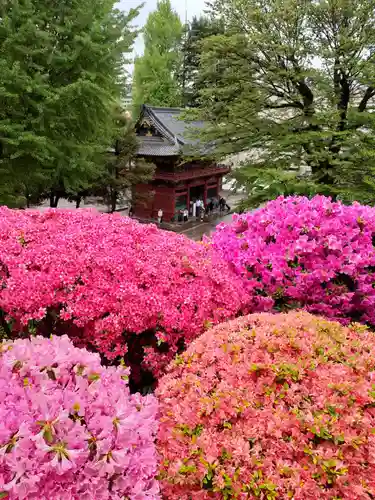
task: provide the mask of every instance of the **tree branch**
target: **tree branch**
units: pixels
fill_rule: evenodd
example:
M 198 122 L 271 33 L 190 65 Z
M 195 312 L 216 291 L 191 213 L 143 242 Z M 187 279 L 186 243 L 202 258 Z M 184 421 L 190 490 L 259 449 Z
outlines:
M 302 103 L 297 101 L 292 101 L 294 102 L 279 104 L 266 104 L 263 106 L 267 109 L 280 109 L 291 108 L 295 108 L 303 110 L 305 108 L 304 107 Z
M 347 75 L 343 71 L 341 67 L 340 62 L 339 56 L 337 56 L 335 60 L 334 67 L 334 88 L 337 101 L 337 108 L 340 113 L 340 118 L 339 123 L 337 129 L 340 132 L 344 131 L 347 126 L 347 112 L 350 99 L 350 84 Z M 331 144 L 329 148 L 332 153 L 336 154 L 340 151 L 341 147 L 339 143 L 339 136 L 335 133 L 332 138 Z
M 306 116 L 312 116 L 314 113 L 313 103 L 314 101 L 314 95 L 312 91 L 306 82 L 304 78 L 299 78 L 292 76 L 291 79 L 292 82 L 298 91 L 301 95 L 303 99 L 304 108 Z M 293 54 L 288 58 L 292 64 L 295 71 L 296 75 L 300 75 L 301 71 L 300 67 Z
M 368 102 L 371 98 L 375 96 L 375 89 L 373 86 L 369 86 L 366 90 L 365 94 L 360 103 L 358 106 L 358 111 L 360 112 L 364 112 L 366 109 Z
M 303 99 L 304 103 L 305 114 L 306 114 L 310 116 L 315 112 L 312 108 L 314 99 L 314 96 L 310 88 L 303 79 L 302 80 L 298 80 L 295 84 L 297 89 L 300 93 Z

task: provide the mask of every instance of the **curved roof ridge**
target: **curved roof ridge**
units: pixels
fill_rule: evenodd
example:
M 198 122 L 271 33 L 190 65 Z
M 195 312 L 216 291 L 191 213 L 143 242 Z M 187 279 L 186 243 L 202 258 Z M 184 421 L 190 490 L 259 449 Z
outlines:
M 154 106 L 146 104 L 144 106 L 149 109 L 155 110 L 168 111 L 176 111 L 181 112 L 185 110 L 185 108 L 173 107 L 155 106 Z
M 174 130 L 171 129 L 158 115 L 158 113 L 170 113 L 176 111 L 180 114 L 182 110 L 175 109 L 173 108 L 153 107 L 144 104 L 144 109 L 147 113 L 147 114 L 152 120 L 154 124 L 163 135 L 163 133 L 176 145 L 184 145 L 185 141 L 182 137 L 178 137 Z M 181 121 L 181 125 L 182 123 L 184 128 L 185 122 Z

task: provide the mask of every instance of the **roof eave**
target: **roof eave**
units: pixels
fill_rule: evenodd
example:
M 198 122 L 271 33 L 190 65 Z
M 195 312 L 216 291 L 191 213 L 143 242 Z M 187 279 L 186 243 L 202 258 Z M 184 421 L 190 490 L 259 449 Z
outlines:
M 161 133 L 174 143 L 183 146 L 187 143 L 176 136 L 168 129 L 156 115 L 154 111 L 158 109 L 162 110 L 166 108 L 153 107 L 145 105 L 143 105 L 144 111 L 147 115 L 152 121 L 155 126 L 159 131 Z M 177 108 L 167 108 L 173 111 L 181 112 L 181 109 Z

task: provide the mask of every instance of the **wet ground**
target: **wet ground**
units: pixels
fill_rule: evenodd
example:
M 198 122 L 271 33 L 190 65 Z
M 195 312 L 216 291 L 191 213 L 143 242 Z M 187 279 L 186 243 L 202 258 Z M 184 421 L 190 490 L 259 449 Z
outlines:
M 183 234 L 187 237 L 196 241 L 201 240 L 203 235 L 209 236 L 215 230 L 216 226 L 222 222 L 231 222 L 232 218 L 232 214 L 224 213 L 222 215 L 216 214 L 210 216 L 210 220 L 203 222 L 192 220 L 184 224 L 163 224 L 162 228 L 181 234 Z M 239 202 L 241 196 L 225 191 L 222 194 L 232 208 Z M 81 208 L 92 208 L 102 212 L 107 212 L 109 207 L 93 202 L 87 202 L 86 204 L 82 203 Z M 60 200 L 58 208 L 63 209 L 75 209 L 75 204 L 63 199 Z M 38 207 L 38 210 L 43 211 L 49 209 L 47 200 L 45 203 Z M 128 210 L 118 206 L 119 212 L 125 216 L 128 214 Z M 148 221 L 140 221 L 147 223 Z
M 184 234 L 187 237 L 196 241 L 201 240 L 203 235 L 209 236 L 215 230 L 216 226 L 222 222 L 231 222 L 232 218 L 232 214 L 225 214 L 224 216 L 218 217 L 213 220 L 201 223 L 200 222 L 196 223 L 190 227 L 181 227 L 181 230 L 177 228 L 178 229 L 174 230 L 180 234 Z
M 103 204 L 101 204 L 95 201 L 89 201 L 85 203 L 82 201 L 80 208 L 85 209 L 94 209 L 102 213 L 106 213 L 109 211 L 109 207 Z M 60 199 L 58 205 L 58 209 L 71 210 L 75 210 L 76 206 L 74 202 L 70 202 L 65 199 Z M 45 200 L 42 204 L 36 207 L 32 207 L 40 211 L 44 211 L 49 209 L 49 202 Z M 118 211 L 125 210 L 127 206 L 118 205 Z M 127 215 L 127 210 L 125 212 Z
M 227 201 L 228 205 L 232 207 L 231 213 L 217 213 L 210 216 L 208 221 L 202 222 L 198 221 L 190 222 L 179 227 L 169 228 L 178 233 L 183 234 L 189 238 L 197 241 L 201 240 L 203 235 L 209 236 L 213 232 L 214 232 L 218 224 L 222 222 L 230 223 L 232 220 L 234 208 L 240 201 L 242 197 L 240 194 L 236 194 L 226 191 L 221 194 Z

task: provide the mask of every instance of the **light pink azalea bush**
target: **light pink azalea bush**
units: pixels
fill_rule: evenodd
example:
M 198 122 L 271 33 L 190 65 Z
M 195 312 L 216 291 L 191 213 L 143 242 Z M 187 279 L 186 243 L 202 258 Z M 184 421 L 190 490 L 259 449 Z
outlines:
M 308 500 L 325 499 L 361 500 L 375 497 L 375 335 L 364 326 L 357 324 L 349 328 L 311 315 L 305 311 L 273 315 L 266 313 L 247 316 L 213 328 L 194 341 L 185 353 L 171 364 L 170 372 L 160 380 L 157 392 L 160 402 L 161 419 L 158 446 L 161 458 L 162 495 L 170 500 L 247 498 Z
M 211 323 L 216 324 L 239 313 L 247 300 L 241 281 L 223 260 L 209 248 L 176 234 L 159 230 L 153 225 L 143 225 L 119 215 L 103 215 L 88 211 L 16 211 L 0 208 L 0 305 L 12 330 L 45 334 L 58 331 L 67 333 L 77 345 L 97 350 L 110 360 L 125 356 L 135 378 L 140 378 L 139 367 L 141 363 L 157 376 L 176 353 L 187 345 Z
M 137 500 L 159 498 L 159 487 L 155 477 L 157 462 L 154 441 L 157 428 L 157 400 L 152 396 L 130 395 L 127 383 L 128 371 L 122 367 L 101 367 L 99 355 L 74 347 L 67 336 L 49 339 L 39 337 L 0 344 L 0 497 L 12 500 L 34 499 L 63 500 L 121 499 L 126 498 Z
M 259 210 L 234 217 L 233 223 L 229 225 L 222 224 L 213 236 L 212 245 L 228 263 L 232 264 L 238 274 L 243 278 L 252 302 L 258 297 L 268 301 L 268 307 L 291 308 L 305 307 L 308 311 L 343 321 L 355 320 L 375 325 L 375 208 L 355 203 L 348 207 L 322 196 L 317 196 L 310 200 L 303 197 L 278 198 Z

